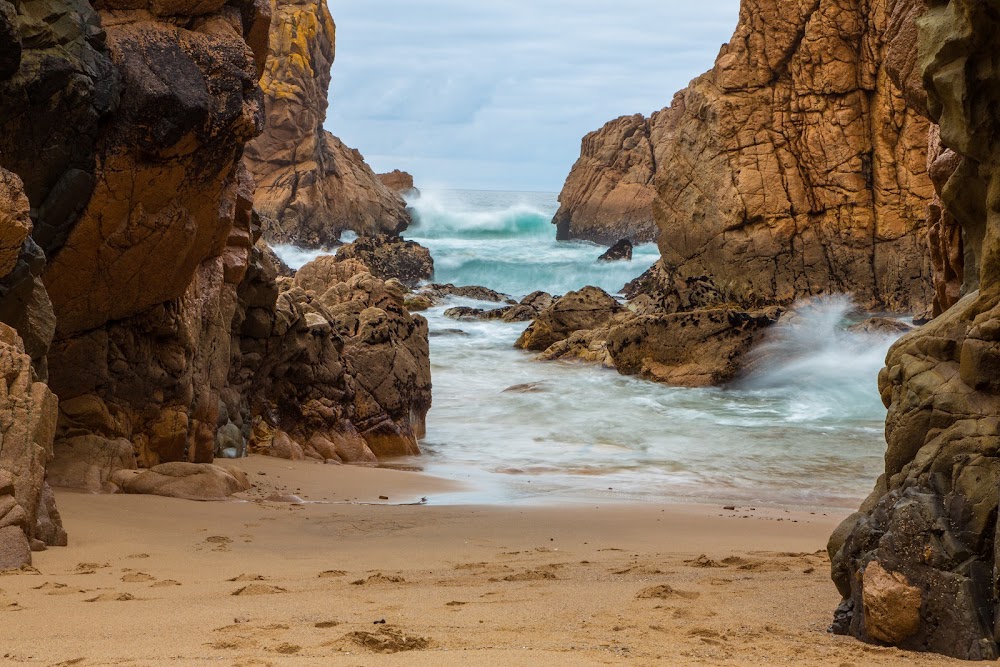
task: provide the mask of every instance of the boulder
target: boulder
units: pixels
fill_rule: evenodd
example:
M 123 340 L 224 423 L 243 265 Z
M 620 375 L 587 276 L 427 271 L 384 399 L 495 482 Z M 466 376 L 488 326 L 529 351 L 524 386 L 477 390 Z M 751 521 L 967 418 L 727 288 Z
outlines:
M 390 190 L 404 196 L 419 196 L 420 193 L 418 189 L 414 187 L 414 179 L 412 174 L 396 169 L 391 172 L 378 174 L 379 180 Z
M 921 625 L 921 614 L 922 594 L 920 589 L 911 585 L 905 576 L 885 570 L 878 561 L 872 561 L 865 570 L 863 577 L 863 603 L 865 627 L 868 634 L 874 639 L 888 644 L 897 645 L 916 633 Z
M 31 551 L 27 537 L 22 529 L 16 526 L 0 527 L 0 571 L 18 569 L 31 563 Z
M 412 288 L 423 282 L 433 278 L 434 266 L 430 253 L 427 249 L 412 241 L 404 241 L 395 237 L 382 235 L 371 237 L 363 237 L 352 243 L 339 247 L 336 257 L 341 261 L 356 260 L 364 264 L 373 275 L 384 280 L 395 279 Z
M 240 492 L 249 490 L 252 485 L 244 472 L 234 468 L 228 468 L 210 464 L 197 464 L 182 462 L 173 462 L 158 465 L 146 470 L 119 470 L 112 475 L 111 481 L 119 487 L 122 493 L 155 495 L 193 500 L 221 500 Z
M 633 243 L 628 239 L 621 239 L 614 244 L 604 253 L 598 257 L 598 261 L 604 262 L 623 261 L 631 261 L 633 253 Z
M 115 473 L 121 470 L 133 470 L 137 468 L 135 452 L 132 443 L 124 439 L 109 439 L 94 435 L 82 435 L 58 440 L 55 446 L 54 457 L 48 467 L 48 479 L 51 486 L 78 489 L 94 493 L 115 493 L 119 488 L 114 480 Z
M 611 296 L 597 287 L 589 286 L 577 291 L 568 293 L 541 312 L 515 343 L 515 347 L 526 350 L 543 351 L 555 343 L 565 339 L 575 331 L 596 329 L 607 325 L 616 314 L 623 312 L 626 309 Z

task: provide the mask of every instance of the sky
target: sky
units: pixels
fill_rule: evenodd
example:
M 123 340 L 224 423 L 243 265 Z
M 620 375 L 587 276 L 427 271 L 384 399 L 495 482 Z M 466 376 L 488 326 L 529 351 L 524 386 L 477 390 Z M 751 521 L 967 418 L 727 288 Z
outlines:
M 648 114 L 669 104 L 675 92 L 712 66 L 722 44 L 730 39 L 738 18 L 738 0 L 328 0 L 337 26 L 337 56 L 333 66 L 327 129 L 361 151 L 377 173 L 399 168 L 413 173 L 417 187 L 558 192 L 579 154 L 581 137 L 620 115 L 638 113 Z

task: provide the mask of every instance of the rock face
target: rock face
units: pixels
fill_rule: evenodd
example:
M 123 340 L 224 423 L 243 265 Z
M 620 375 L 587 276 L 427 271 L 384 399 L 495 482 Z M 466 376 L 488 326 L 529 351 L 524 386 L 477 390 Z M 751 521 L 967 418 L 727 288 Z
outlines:
M 553 220 L 560 240 L 580 238 L 610 245 L 624 236 L 642 244 L 652 242 L 660 235 L 653 213 L 653 204 L 656 194 L 653 180 L 657 168 L 655 143 L 651 133 L 654 122 L 637 114 L 612 120 L 602 128 L 585 136 L 582 142 L 581 156 L 574 165 L 559 197 L 560 207 Z
M 30 563 L 30 552 L 25 548 L 37 539 L 49 545 L 66 545 L 66 537 L 45 480 L 46 465 L 51 457 L 58 413 L 57 400 L 45 384 L 37 382 L 31 360 L 15 330 L 0 323 L 0 570 L 15 568 Z M 40 524 L 52 524 L 48 530 L 40 530 Z
M 415 188 L 413 175 L 397 169 L 387 173 L 378 174 L 378 177 L 384 185 L 392 191 L 402 195 L 419 195 L 419 191 Z
M 913 53 L 901 60 L 919 65 L 927 113 L 940 125 L 941 155 L 954 151 L 941 175 L 941 209 L 962 227 L 966 296 L 929 325 L 902 338 L 891 350 L 878 382 L 887 413 L 885 473 L 859 511 L 840 527 L 830 541 L 834 580 L 844 599 L 835 616 L 834 630 L 861 638 L 968 659 L 995 659 L 1000 656 L 995 631 L 998 600 L 996 584 L 997 558 L 996 528 L 1000 477 L 1000 267 L 997 256 L 1000 213 L 996 193 L 1000 191 L 1000 82 L 995 60 L 1000 50 L 1000 25 L 997 2 L 954 1 L 930 5 L 908 0 L 895 3 L 894 13 L 911 23 L 899 29 Z M 907 97 L 919 105 L 922 96 L 912 92 Z
M 261 222 L 253 210 L 254 182 L 243 163 L 243 147 L 264 127 L 264 97 L 258 83 L 267 55 L 271 5 L 244 0 L 206 4 L 101 2 L 97 11 L 84 0 L 24 0 L 16 13 L 0 11 L 0 53 L 0 319 L 16 328 L 3 327 L 6 394 L 0 393 L 0 420 L 6 419 L 0 451 L 0 474 L 15 473 L 12 493 L 1 479 L 0 508 L 30 543 L 66 541 L 44 475 L 58 484 L 96 492 L 130 489 L 221 487 L 200 481 L 208 468 L 158 468 L 164 464 L 209 464 L 217 454 L 232 456 L 287 440 L 306 455 L 351 462 L 416 451 L 431 398 L 426 323 L 402 309 L 402 285 L 376 278 L 357 260 L 336 261 L 336 271 L 306 271 L 300 279 L 280 278 L 266 246 L 260 243 Z M 308 65 L 298 55 L 323 52 L 326 26 L 319 26 L 326 6 L 315 5 L 313 13 L 296 14 L 303 24 L 283 23 L 277 42 L 305 47 L 271 69 Z M 174 480 L 133 472 L 147 467 Z M 60 404 L 40 381 L 46 377 Z
M 335 50 L 335 25 L 324 0 L 277 0 L 271 26 L 269 51 L 261 84 L 265 94 L 266 121 L 264 132 L 247 146 L 245 163 L 258 182 L 254 202 L 265 223 L 263 232 L 269 241 L 311 247 L 335 247 L 342 232 L 349 229 L 361 235 L 396 234 L 406 228 L 411 221 L 401 197 L 374 174 L 357 150 L 349 148 L 323 128 L 327 109 L 327 95 Z
M 424 434 L 424 421 L 431 404 L 430 368 L 427 320 L 411 315 L 403 306 L 405 291 L 398 282 L 378 279 L 359 261 L 323 256 L 301 268 L 293 279 L 274 284 L 272 269 L 265 267 L 241 286 L 241 301 L 246 304 L 245 317 L 234 324 L 240 336 L 240 363 L 233 366 L 230 376 L 230 395 L 246 397 L 240 410 L 242 425 L 251 426 L 250 447 L 290 458 L 311 457 L 349 462 L 371 461 L 378 457 L 419 454 L 418 439 Z
M 920 312 L 931 306 L 930 267 L 926 252 L 927 206 L 934 193 L 927 171 L 928 121 L 909 108 L 882 65 L 889 14 L 885 4 L 835 0 L 789 3 L 772 0 L 744 0 L 734 38 L 722 48 L 714 68 L 675 96 L 671 106 L 645 119 L 640 116 L 620 118 L 584 140 L 583 153 L 560 196 L 562 206 L 555 219 L 561 238 L 582 238 L 609 243 L 624 236 L 646 240 L 628 227 L 656 219 L 662 260 L 683 279 L 706 275 L 739 298 L 781 304 L 820 293 L 853 292 L 861 306 L 898 312 Z
M 391 279 L 398 280 L 408 287 L 416 287 L 420 282 L 432 280 L 434 272 L 434 263 L 428 249 L 413 241 L 405 241 L 397 237 L 380 235 L 368 237 L 363 237 L 352 243 L 340 247 L 335 255 L 342 260 L 359 260 L 369 268 L 373 275 L 386 280 Z

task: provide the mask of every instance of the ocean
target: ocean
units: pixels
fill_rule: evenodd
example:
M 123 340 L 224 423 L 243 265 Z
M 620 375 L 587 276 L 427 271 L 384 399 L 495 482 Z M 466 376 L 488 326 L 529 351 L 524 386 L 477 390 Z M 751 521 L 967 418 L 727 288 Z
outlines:
M 803 311 L 802 324 L 775 341 L 769 363 L 729 388 L 691 389 L 664 386 L 577 361 L 537 362 L 532 354 L 512 348 L 525 324 L 455 321 L 443 315 L 453 305 L 496 306 L 457 298 L 423 313 L 430 322 L 433 395 L 421 457 L 397 463 L 416 466 L 429 473 L 469 482 L 470 491 L 436 502 L 520 503 L 665 500 L 852 509 L 868 494 L 883 465 L 885 410 L 878 395 L 877 376 L 893 338 L 845 331 L 852 307 L 849 295 L 826 297 Z M 551 219 L 559 205 L 553 193 L 436 191 L 410 201 L 416 223 L 403 235 L 430 248 L 435 261 L 435 282 L 485 286 L 519 298 L 538 289 L 559 294 L 593 284 L 614 294 L 658 259 L 656 245 L 637 246 L 632 262 L 597 263 L 604 247 L 587 242 L 557 242 Z M 279 246 L 278 253 L 296 269 L 319 253 Z M 504 392 L 509 386 L 534 383 L 535 392 Z

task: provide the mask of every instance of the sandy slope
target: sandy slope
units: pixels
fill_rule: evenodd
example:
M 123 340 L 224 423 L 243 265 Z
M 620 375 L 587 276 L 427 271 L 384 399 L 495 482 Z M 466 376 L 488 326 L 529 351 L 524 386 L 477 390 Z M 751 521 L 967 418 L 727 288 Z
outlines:
M 37 572 L 0 576 L 0 664 L 81 665 L 435 665 L 700 665 L 783 664 L 806 665 L 937 665 L 961 663 L 869 646 L 825 633 L 838 596 L 829 581 L 823 543 L 840 517 L 770 510 L 728 512 L 717 506 L 572 506 L 528 508 L 330 504 L 293 505 L 266 501 L 205 503 L 136 496 L 97 496 L 63 493 L 58 498 L 72 541 L 71 547 L 36 554 Z M 284 489 L 312 499 L 405 502 L 454 490 L 454 484 L 415 473 L 326 466 L 255 458 L 240 463 L 261 483 L 256 497 Z

